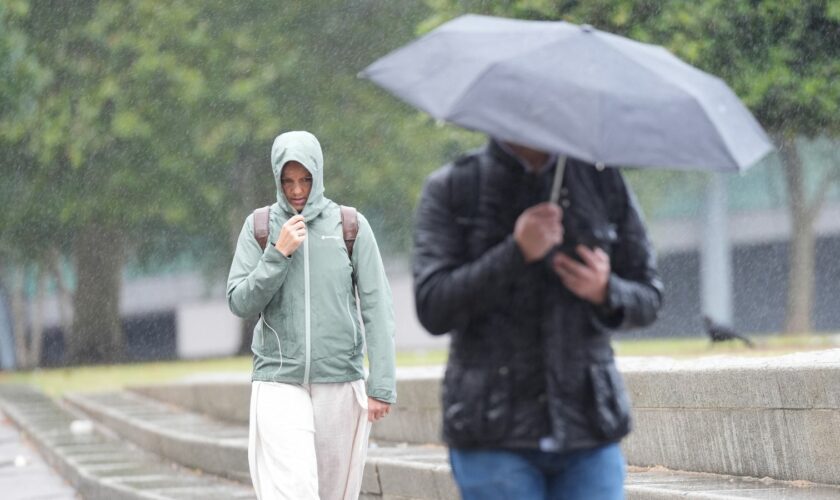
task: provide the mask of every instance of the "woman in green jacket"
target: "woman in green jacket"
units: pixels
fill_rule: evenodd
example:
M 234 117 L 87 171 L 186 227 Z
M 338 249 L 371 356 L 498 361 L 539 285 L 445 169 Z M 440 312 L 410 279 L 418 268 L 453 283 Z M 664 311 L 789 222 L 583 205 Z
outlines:
M 269 208 L 269 242 L 263 250 L 255 238 L 253 215 L 247 217 L 240 235 L 228 279 L 227 296 L 231 312 L 243 318 L 259 316 L 252 343 L 253 363 L 249 450 L 251 476 L 259 499 L 354 499 L 358 497 L 371 423 L 385 416 L 396 399 L 394 367 L 394 319 L 391 292 L 375 239 L 367 220 L 358 213 L 358 234 L 350 257 L 345 245 L 339 206 L 324 196 L 323 157 L 319 141 L 307 131 L 283 133 L 275 139 L 271 152 L 271 164 L 277 187 L 277 202 Z M 366 384 L 363 362 L 366 345 L 370 371 Z M 357 289 L 364 331 L 359 320 L 354 284 Z

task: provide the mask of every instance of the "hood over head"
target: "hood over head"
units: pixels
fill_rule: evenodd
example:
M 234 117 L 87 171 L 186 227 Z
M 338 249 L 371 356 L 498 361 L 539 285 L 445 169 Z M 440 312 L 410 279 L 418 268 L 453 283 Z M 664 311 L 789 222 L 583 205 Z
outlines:
M 281 134 L 275 138 L 271 151 L 271 164 L 277 190 L 277 198 L 279 206 L 288 214 L 293 215 L 297 213 L 287 200 L 284 194 L 280 181 L 282 169 L 288 161 L 296 161 L 303 165 L 313 176 L 312 188 L 302 213 L 305 219 L 309 220 L 317 216 L 327 205 L 329 201 L 324 195 L 323 168 L 323 156 L 320 144 L 314 135 L 305 131 L 292 131 Z

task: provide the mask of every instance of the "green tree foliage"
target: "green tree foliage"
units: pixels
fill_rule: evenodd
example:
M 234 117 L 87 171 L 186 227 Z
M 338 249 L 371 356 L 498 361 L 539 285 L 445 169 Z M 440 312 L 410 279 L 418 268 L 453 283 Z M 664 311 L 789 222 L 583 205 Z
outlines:
M 180 169 L 179 158 L 189 131 L 185 110 L 198 99 L 201 78 L 185 56 L 195 39 L 184 35 L 196 31 L 191 8 L 173 3 L 165 7 L 158 2 L 107 3 L 93 2 L 41 2 L 32 2 L 18 24 L 27 35 L 35 57 L 49 72 L 48 82 L 38 96 L 35 116 L 23 141 L 37 162 L 31 164 L 33 196 L 23 205 L 28 219 L 58 226 L 55 234 L 41 243 L 48 248 L 63 241 L 75 259 L 76 281 L 73 331 L 67 341 L 70 362 L 99 362 L 118 359 L 122 351 L 119 306 L 122 268 L 128 254 L 149 236 L 150 227 L 159 230 L 187 222 L 191 211 L 186 206 L 197 199 L 186 195 L 196 176 L 192 169 Z
M 705 2 L 692 11 L 683 5 L 669 10 L 667 20 L 653 36 L 668 38 L 672 49 L 690 62 L 725 79 L 742 98 L 775 139 L 783 163 L 791 220 L 791 228 L 788 300 L 785 329 L 793 334 L 810 332 L 814 284 L 814 253 L 815 241 L 813 225 L 827 192 L 840 176 L 840 164 L 825 170 L 814 189 L 809 190 L 805 180 L 805 169 L 813 169 L 819 166 L 804 164 L 802 146 L 825 134 L 836 139 L 840 133 L 840 10 L 836 1 L 810 0 L 802 2 L 786 1 L 764 2 Z
M 11 1 L 0 4 L 0 75 L 4 75 L 0 82 L 0 175 L 4 180 L 0 185 L 0 199 L 9 200 L 14 195 L 21 195 L 20 189 L 30 190 L 29 181 L 30 177 L 26 167 L 33 160 L 19 139 L 25 134 L 26 124 L 33 119 L 36 95 L 45 76 L 37 61 L 29 51 L 25 34 L 14 25 L 14 19 L 25 13 L 27 6 L 25 2 Z M 0 211 L 0 260 L 7 262 L 23 260 L 23 256 L 37 250 L 36 240 L 22 241 L 31 234 L 21 234 L 21 204 L 11 204 Z M 17 245 L 11 245 L 10 240 L 18 240 Z
M 407 252 L 410 242 L 412 213 L 423 180 L 430 171 L 481 139 L 475 135 L 453 127 L 437 127 L 430 119 L 400 102 L 371 83 L 357 79 L 357 73 L 377 58 L 413 39 L 415 27 L 429 13 L 422 5 L 414 2 L 332 0 L 308 4 L 298 16 L 284 16 L 281 29 L 291 37 L 297 46 L 306 47 L 306 54 L 297 66 L 296 97 L 284 101 L 302 104 L 303 116 L 298 119 L 320 137 L 325 150 L 327 194 L 339 203 L 357 206 L 371 220 L 381 245 L 389 252 Z
M 232 241 L 247 213 L 276 199 L 268 159 L 272 138 L 285 130 L 309 129 L 320 138 L 325 149 L 327 194 L 340 203 L 357 206 L 372 221 L 385 250 L 404 252 L 408 248 L 411 214 L 424 175 L 476 139 L 472 134 L 435 124 L 356 76 L 365 65 L 414 36 L 414 26 L 429 13 L 423 5 L 377 0 L 272 3 L 253 0 L 196 2 L 180 0 L 67 0 L 10 0 L 0 10 L 4 30 L 0 36 L 0 95 L 2 156 L 16 159 L 1 166 L 13 203 L 3 207 L 1 245 L 15 250 L 27 264 L 40 252 L 53 256 L 57 247 L 72 259 L 75 280 L 73 332 L 68 335 L 69 362 L 105 362 L 119 359 L 123 351 L 119 312 L 120 277 L 126 261 L 159 268 L 164 261 L 191 257 L 207 266 L 218 281 L 229 264 Z M 33 81 L 18 77 L 26 66 L 32 69 Z
M 29 200 L 37 189 L 32 183 L 33 178 L 28 168 L 34 160 L 20 140 L 26 129 L 26 125 L 33 117 L 36 97 L 45 76 L 43 70 L 30 52 L 25 34 L 15 26 L 14 20 L 27 11 L 27 3 L 12 0 L 0 4 L 0 76 L 0 137 L 0 200 Z M 49 228 L 43 226 L 26 231 L 26 226 L 33 224 L 24 208 L 25 203 L 5 203 L 0 211 L 0 295 L 6 299 L 12 316 L 11 329 L 16 342 L 15 357 L 20 366 L 31 366 L 37 363 L 40 343 L 33 332 L 31 341 L 27 342 L 27 326 L 24 320 L 25 310 L 25 271 L 33 264 L 43 264 L 47 258 L 43 237 L 51 236 Z

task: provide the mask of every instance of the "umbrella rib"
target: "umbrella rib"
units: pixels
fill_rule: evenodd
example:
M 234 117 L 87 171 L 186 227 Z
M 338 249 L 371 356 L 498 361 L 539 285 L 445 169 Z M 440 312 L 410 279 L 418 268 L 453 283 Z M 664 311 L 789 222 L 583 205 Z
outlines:
M 453 103 L 450 108 L 450 112 L 455 108 L 456 108 L 463 98 L 480 82 L 481 82 L 488 73 L 500 65 L 516 59 L 530 52 L 544 49 L 552 43 L 557 42 L 556 38 L 552 37 L 551 39 L 545 42 L 499 60 L 493 60 L 471 81 L 469 85 L 462 90 L 457 98 L 453 100 Z
M 673 84 L 678 89 L 691 97 L 696 104 L 706 111 L 703 116 L 705 120 L 709 123 L 726 146 L 724 150 L 726 157 L 730 160 L 733 165 L 740 165 L 732 152 L 732 148 L 727 137 L 719 132 L 717 127 L 711 118 L 710 110 L 700 97 L 697 92 L 677 84 L 676 80 L 668 75 L 653 68 L 643 59 L 639 58 L 634 55 L 611 43 L 603 44 L 618 53 L 623 57 L 630 59 L 639 65 L 640 68 L 657 78 L 661 79 Z M 719 83 L 723 81 L 713 75 L 703 72 L 703 74 Z M 676 57 L 662 47 L 658 47 L 672 57 Z M 701 71 L 688 65 L 690 69 L 697 71 Z M 680 64 L 687 64 L 680 60 L 676 59 Z M 655 50 L 657 47 L 650 47 Z

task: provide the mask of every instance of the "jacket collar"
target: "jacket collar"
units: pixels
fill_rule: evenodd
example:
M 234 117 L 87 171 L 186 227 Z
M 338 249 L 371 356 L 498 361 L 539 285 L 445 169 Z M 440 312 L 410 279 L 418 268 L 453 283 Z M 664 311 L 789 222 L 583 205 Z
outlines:
M 490 138 L 486 147 L 488 153 L 499 163 L 508 168 L 512 168 L 522 173 L 531 172 L 530 166 L 525 165 L 524 160 L 514 153 L 507 147 L 502 144 L 495 138 Z M 557 160 L 557 155 L 551 154 L 548 161 L 549 165 L 540 171 L 541 175 L 554 171 L 554 167 Z
M 519 169 L 517 170 L 525 172 L 525 167 L 517 157 L 512 154 L 505 148 L 495 138 L 490 138 L 486 147 L 488 153 L 493 157 L 496 162 L 505 166 L 505 167 Z

